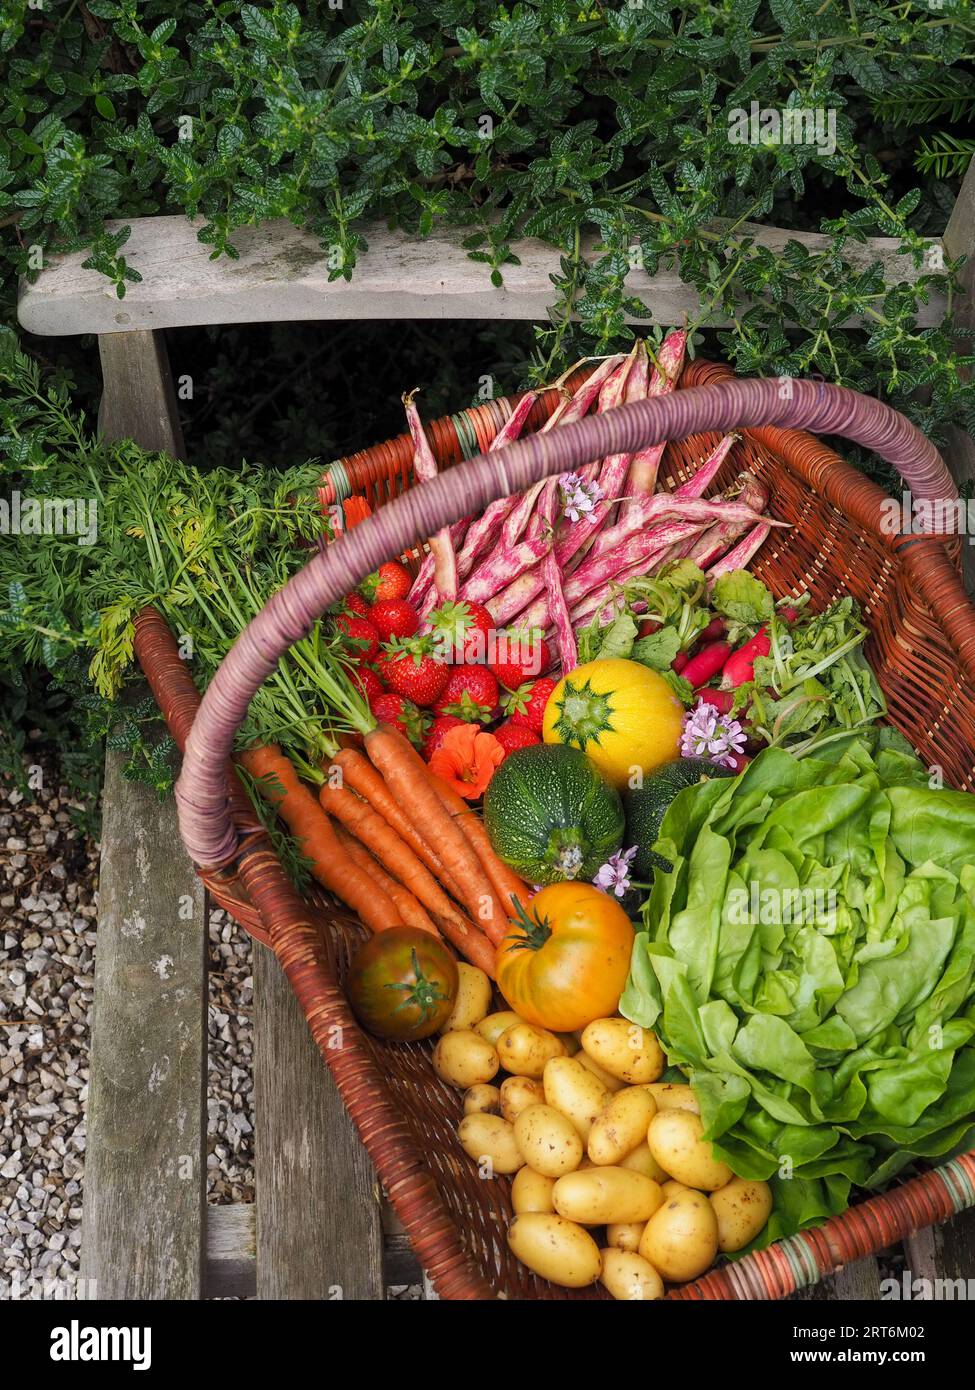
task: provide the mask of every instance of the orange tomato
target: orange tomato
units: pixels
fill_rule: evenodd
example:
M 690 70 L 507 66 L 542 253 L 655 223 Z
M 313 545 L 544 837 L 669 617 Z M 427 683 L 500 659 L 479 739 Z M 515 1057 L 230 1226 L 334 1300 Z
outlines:
M 629 969 L 634 929 L 616 899 L 588 884 L 566 882 L 544 887 L 519 914 L 499 946 L 496 961 L 497 983 L 508 1005 L 526 1021 L 560 1033 L 579 1030 L 595 1019 L 616 1014 Z

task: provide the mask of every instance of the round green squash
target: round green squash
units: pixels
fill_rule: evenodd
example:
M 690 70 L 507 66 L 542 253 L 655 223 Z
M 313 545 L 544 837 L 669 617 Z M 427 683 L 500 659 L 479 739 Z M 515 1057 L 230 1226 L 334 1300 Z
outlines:
M 661 825 L 667 810 L 678 793 L 688 786 L 717 777 L 725 778 L 737 775 L 733 770 L 704 759 L 682 758 L 663 765 L 645 777 L 641 788 L 628 790 L 623 796 L 626 821 L 626 844 L 638 846 L 633 866 L 633 877 L 644 882 L 650 881 L 654 869 L 669 873 L 673 865 L 651 849 L 659 835 Z
M 563 745 L 536 745 L 512 752 L 495 772 L 484 798 L 484 822 L 492 844 L 500 858 L 530 883 L 547 884 L 574 879 L 591 880 L 609 857 L 621 847 L 625 819 L 620 795 L 602 777 L 591 761 L 579 750 Z

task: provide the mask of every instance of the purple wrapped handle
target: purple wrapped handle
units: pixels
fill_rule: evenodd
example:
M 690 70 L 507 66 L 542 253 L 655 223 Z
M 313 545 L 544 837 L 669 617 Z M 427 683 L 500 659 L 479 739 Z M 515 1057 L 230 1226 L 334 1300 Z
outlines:
M 466 515 L 479 513 L 493 500 L 522 491 L 545 476 L 573 470 L 607 455 L 631 454 L 648 445 L 700 433 L 771 425 L 842 436 L 872 450 L 897 469 L 917 500 L 957 499 L 957 490 L 938 451 L 910 421 L 884 403 L 843 387 L 803 380 L 737 379 L 638 401 L 549 432 L 531 435 L 487 456 L 480 455 L 399 496 L 333 544 L 316 553 L 245 629 L 225 658 L 207 690 L 188 739 L 176 792 L 181 835 L 192 860 L 202 868 L 217 868 L 233 860 L 238 843 L 228 807 L 225 763 L 252 697 L 293 643 L 306 635 L 323 612 L 381 564 Z

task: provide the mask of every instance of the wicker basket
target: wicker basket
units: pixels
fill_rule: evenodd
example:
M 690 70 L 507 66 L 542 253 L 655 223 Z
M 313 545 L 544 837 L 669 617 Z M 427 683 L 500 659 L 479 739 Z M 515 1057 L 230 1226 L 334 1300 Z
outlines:
M 431 1070 L 429 1044 L 383 1044 L 358 1029 L 341 990 L 350 957 L 366 933 L 358 922 L 321 893 L 303 902 L 290 886 L 226 756 L 253 689 L 322 610 L 378 564 L 458 517 L 445 501 L 441 479 L 412 491 L 410 438 L 403 436 L 334 465 L 322 488 L 325 502 L 362 492 L 381 513 L 317 557 L 277 596 L 227 657 L 203 704 L 160 614 L 146 609 L 137 622 L 136 653 L 167 723 L 186 759 L 177 793 L 184 838 L 213 897 L 279 957 L 387 1194 L 441 1298 L 602 1298 L 601 1288 L 570 1293 L 537 1279 L 508 1252 L 505 1235 L 511 1212 L 508 1180 L 483 1181 L 455 1140 L 461 1100 Z M 817 609 L 846 591 L 858 598 L 872 632 L 867 652 L 888 700 L 890 719 L 954 787 L 971 790 L 975 776 L 975 615 L 958 578 L 958 540 L 882 534 L 879 524 L 881 491 L 810 434 L 764 425 L 745 429 L 714 484 L 718 493 L 746 466 L 766 482 L 774 515 L 793 524 L 772 534 L 752 568 L 777 595 L 809 591 Z M 482 489 L 481 504 L 551 472 L 659 438 L 679 438 L 665 451 L 660 486 L 671 487 L 691 473 L 728 427 L 771 418 L 860 439 L 898 466 L 916 495 L 955 495 L 937 452 L 900 416 L 852 392 L 800 382 L 775 396 L 776 383 L 736 381 L 725 366 L 697 361 L 687 367 L 675 396 L 622 409 L 517 445 L 470 466 Z M 975 1151 L 859 1203 L 841 1216 L 711 1273 L 669 1295 L 673 1298 L 775 1299 L 975 1203 Z M 497 400 L 434 423 L 427 432 L 442 467 L 485 450 L 516 402 Z M 532 432 L 553 410 L 557 394 L 541 395 L 528 422 Z M 605 438 L 606 421 L 626 432 Z M 711 431 L 691 432 L 705 418 Z

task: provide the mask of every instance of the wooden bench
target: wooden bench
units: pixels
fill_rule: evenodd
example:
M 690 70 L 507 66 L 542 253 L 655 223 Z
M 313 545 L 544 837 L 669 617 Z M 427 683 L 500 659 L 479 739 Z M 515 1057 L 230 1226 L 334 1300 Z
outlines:
M 383 1203 L 373 1172 L 308 1034 L 305 1022 L 272 955 L 254 947 L 254 1079 L 256 1195 L 254 1206 L 206 1204 L 207 900 L 180 845 L 173 803 L 121 778 L 121 757 L 107 754 L 83 1231 L 83 1272 L 108 1299 L 195 1299 L 218 1296 L 254 1296 L 272 1299 L 382 1298 L 389 1284 L 419 1283 L 423 1277 Z M 455 236 L 439 233 L 422 242 L 376 227 L 352 281 L 330 283 L 316 240 L 281 222 L 242 230 L 235 237 L 241 260 L 211 260 L 192 223 L 178 216 L 134 220 L 126 255 L 145 277 L 120 302 L 104 277 L 82 268 L 84 252 L 53 259 L 35 285 L 22 287 L 19 311 L 23 327 L 37 334 L 97 333 L 104 383 L 98 427 L 107 438 L 131 437 L 144 447 L 184 454 L 163 330 L 187 325 L 286 320 L 464 318 L 542 320 L 559 254 L 538 241 L 515 246 L 521 265 L 505 268 L 505 289 L 492 289 L 485 267 L 470 262 Z M 975 1273 L 975 1216 L 908 1241 L 906 1264 L 917 1275 L 955 1278 Z M 698 310 L 696 295 L 670 271 L 651 278 L 634 270 L 629 285 L 651 308 L 654 321 L 670 326 Z M 970 254 L 975 244 L 975 164 L 943 237 L 931 243 L 951 257 Z M 876 1299 L 881 1295 L 877 1261 L 865 1260 L 810 1292 L 812 1298 Z M 888 283 L 915 280 L 919 272 L 882 237 L 848 249 L 859 265 L 882 259 Z M 975 477 L 975 444 L 956 431 L 947 457 L 958 480 Z M 777 249 L 792 235 L 814 249 L 824 240 L 816 235 L 753 227 L 757 241 Z M 973 261 L 966 266 L 962 320 L 972 327 Z M 920 322 L 939 323 L 945 301 L 933 296 Z

